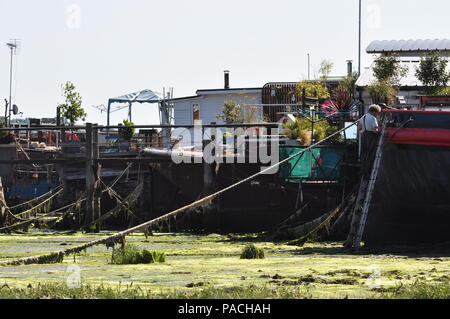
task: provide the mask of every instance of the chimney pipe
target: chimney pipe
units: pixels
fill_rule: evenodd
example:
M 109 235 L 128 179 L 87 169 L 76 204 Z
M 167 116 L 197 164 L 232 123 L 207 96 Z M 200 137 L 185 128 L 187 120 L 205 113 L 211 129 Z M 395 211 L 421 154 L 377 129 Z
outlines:
M 350 76 L 352 75 L 353 71 L 352 66 L 352 62 L 354 61 L 350 60 L 347 60 L 347 75 Z
M 230 71 L 226 70 L 224 72 L 224 88 L 226 89 L 230 89 L 229 80 L 229 75 Z

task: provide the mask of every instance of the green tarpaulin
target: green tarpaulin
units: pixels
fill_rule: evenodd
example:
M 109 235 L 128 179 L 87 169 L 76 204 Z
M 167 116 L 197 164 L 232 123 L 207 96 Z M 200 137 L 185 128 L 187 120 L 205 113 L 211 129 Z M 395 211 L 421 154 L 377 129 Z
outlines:
M 340 177 L 340 164 L 342 161 L 344 154 L 344 149 L 336 147 L 320 147 L 308 151 L 282 164 L 280 168 L 280 176 L 290 181 L 297 181 L 301 179 L 338 180 Z M 285 159 L 297 153 L 306 148 L 307 147 L 288 147 L 280 146 L 280 160 Z

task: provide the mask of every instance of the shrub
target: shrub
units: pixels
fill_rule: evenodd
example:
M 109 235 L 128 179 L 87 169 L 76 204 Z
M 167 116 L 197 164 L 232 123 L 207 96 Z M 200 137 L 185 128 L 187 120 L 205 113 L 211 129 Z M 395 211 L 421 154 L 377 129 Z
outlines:
M 146 249 L 140 249 L 135 246 L 126 244 L 124 248 L 114 249 L 112 255 L 111 259 L 111 263 L 116 264 L 144 264 L 160 262 L 162 263 L 165 262 L 165 253 L 156 251 L 150 251 Z
M 241 106 L 235 102 L 231 100 L 229 100 L 224 102 L 222 110 L 222 114 L 216 116 L 218 120 L 222 120 L 227 124 L 236 124 L 243 123 L 244 121 Z
M 311 135 L 306 126 L 301 120 L 296 120 L 296 121 L 284 124 L 284 134 L 285 134 L 287 138 L 291 139 L 296 140 L 302 145 L 309 145 L 311 141 Z
M 399 83 L 401 78 L 405 76 L 408 70 L 406 67 L 402 66 L 398 54 L 381 54 L 379 58 L 375 62 L 373 70 L 375 78 L 380 82 L 384 82 L 388 83 L 392 86 L 397 86 Z
M 284 124 L 284 130 L 283 134 L 290 139 L 294 139 L 300 142 L 304 146 L 310 145 L 311 141 L 311 137 L 312 125 L 311 121 L 305 118 L 301 118 L 296 120 L 297 121 Z M 331 126 L 326 120 L 322 120 L 314 122 L 314 132 L 313 136 L 315 143 L 334 133 L 340 129 L 335 126 Z M 343 136 L 339 134 L 334 137 L 330 139 L 328 143 L 338 143 L 343 141 Z
M 123 120 L 123 123 L 124 127 L 119 129 L 119 137 L 122 139 L 126 140 L 130 140 L 135 134 L 135 130 L 134 128 L 130 128 L 130 126 L 134 126 L 134 123 L 127 120 Z
M 262 248 L 258 248 L 253 244 L 249 244 L 245 246 L 241 254 L 240 258 L 243 259 L 263 259 L 265 258 L 264 251 Z
M 406 299 L 450 299 L 450 282 L 446 281 L 441 283 L 435 283 L 423 281 L 417 281 L 409 285 L 404 286 L 402 285 L 396 288 L 391 292 L 385 293 L 381 298 Z
M 326 98 L 330 97 L 330 95 L 326 87 L 322 82 L 318 81 L 312 81 L 304 80 L 297 85 L 297 94 L 302 97 L 303 92 L 303 88 L 305 91 L 305 95 L 308 97 L 316 97 L 320 99 L 322 98 Z
M 447 58 L 437 53 L 432 53 L 434 54 L 427 55 L 421 58 L 419 67 L 416 71 L 416 75 L 418 79 L 422 82 L 424 86 L 428 87 L 428 91 L 432 94 L 434 90 L 441 88 L 445 88 L 450 78 L 450 73 L 446 71 L 448 62 Z
M 398 91 L 398 88 L 393 86 L 387 81 L 379 81 L 374 83 L 368 87 L 368 91 L 374 104 L 386 103 L 387 104 L 392 104 L 393 101 Z

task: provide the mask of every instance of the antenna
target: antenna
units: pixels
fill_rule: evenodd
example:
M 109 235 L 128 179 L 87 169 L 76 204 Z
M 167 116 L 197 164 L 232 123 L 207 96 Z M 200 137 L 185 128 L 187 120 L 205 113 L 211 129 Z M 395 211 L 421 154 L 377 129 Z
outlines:
M 10 49 L 12 54 L 14 55 L 18 55 L 20 53 L 21 47 L 21 40 L 19 39 L 10 39 L 6 44 Z
M 99 104 L 101 105 L 92 105 L 92 107 L 97 109 L 100 110 L 101 114 L 104 112 L 107 112 L 107 107 L 103 104 Z
M 8 106 L 5 110 L 5 123 L 6 125 L 6 121 L 10 127 L 11 121 L 11 114 L 13 109 L 12 106 L 12 88 L 13 60 L 13 56 L 18 54 L 18 52 L 21 46 L 21 41 L 18 39 L 11 39 L 10 41 L 6 43 L 6 45 L 10 50 L 10 82 L 9 101 Z M 8 123 L 7 121 L 8 118 Z

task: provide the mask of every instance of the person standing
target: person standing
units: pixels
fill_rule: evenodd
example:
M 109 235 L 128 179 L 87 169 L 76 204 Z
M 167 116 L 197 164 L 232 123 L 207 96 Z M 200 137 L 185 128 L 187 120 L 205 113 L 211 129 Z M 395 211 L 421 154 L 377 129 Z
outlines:
M 361 135 L 361 160 L 364 174 L 370 172 L 375 156 L 376 152 L 377 143 L 379 136 L 379 126 L 377 118 L 381 111 L 381 107 L 377 105 L 373 104 L 368 108 L 368 113 L 363 116 L 361 120 L 358 124 L 358 129 Z

